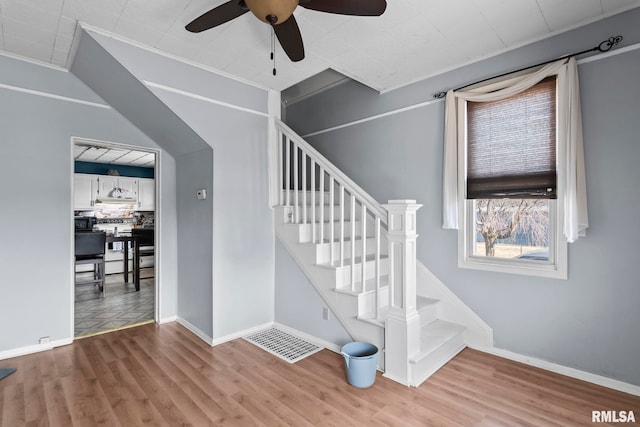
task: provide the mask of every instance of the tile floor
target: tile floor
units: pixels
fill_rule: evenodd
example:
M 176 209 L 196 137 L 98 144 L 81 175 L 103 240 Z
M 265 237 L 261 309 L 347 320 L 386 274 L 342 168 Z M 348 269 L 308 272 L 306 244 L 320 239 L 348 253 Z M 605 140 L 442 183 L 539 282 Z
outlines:
M 154 306 L 155 294 L 153 272 L 151 268 L 151 272 L 143 271 L 141 275 L 140 291 L 136 292 L 133 283 L 124 284 L 122 274 L 107 275 L 106 282 L 105 297 L 102 298 L 97 286 L 89 285 L 77 286 L 75 294 L 75 336 L 79 337 L 109 330 L 123 327 L 154 319 Z

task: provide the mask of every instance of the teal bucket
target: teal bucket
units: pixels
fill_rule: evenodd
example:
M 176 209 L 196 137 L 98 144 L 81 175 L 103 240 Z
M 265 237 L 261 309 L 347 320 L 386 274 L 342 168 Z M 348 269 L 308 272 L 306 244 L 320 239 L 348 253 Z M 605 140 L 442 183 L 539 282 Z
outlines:
M 364 342 L 353 342 L 345 345 L 341 348 L 341 353 L 344 357 L 347 379 L 348 383 L 355 387 L 362 388 L 366 388 L 372 386 L 375 382 L 378 359 L 378 348 L 372 344 Z

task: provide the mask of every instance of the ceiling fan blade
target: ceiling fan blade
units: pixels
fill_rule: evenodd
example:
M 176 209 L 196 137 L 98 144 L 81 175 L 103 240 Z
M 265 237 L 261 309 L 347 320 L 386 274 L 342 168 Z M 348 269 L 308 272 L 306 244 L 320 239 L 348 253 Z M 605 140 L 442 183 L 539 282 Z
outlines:
M 240 16 L 249 11 L 243 0 L 231 0 L 207 12 L 190 22 L 185 28 L 191 32 L 198 33 L 225 23 L 235 18 Z
M 305 58 L 303 42 L 300 31 L 295 17 L 292 14 L 287 20 L 277 25 L 273 25 L 274 32 L 287 56 L 294 62 L 300 61 Z
M 347 15 L 364 16 L 380 16 L 386 10 L 386 0 L 300 0 L 298 5 L 308 9 L 330 13 Z

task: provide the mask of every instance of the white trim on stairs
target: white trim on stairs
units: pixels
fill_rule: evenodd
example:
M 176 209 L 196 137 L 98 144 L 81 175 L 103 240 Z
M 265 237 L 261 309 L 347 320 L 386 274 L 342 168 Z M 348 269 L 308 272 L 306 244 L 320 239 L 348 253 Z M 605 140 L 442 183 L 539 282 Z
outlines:
M 471 348 L 483 352 L 538 368 L 584 381 L 637 396 L 640 396 L 640 386 L 632 384 L 569 367 L 555 363 L 494 347 L 482 347 L 468 346 Z

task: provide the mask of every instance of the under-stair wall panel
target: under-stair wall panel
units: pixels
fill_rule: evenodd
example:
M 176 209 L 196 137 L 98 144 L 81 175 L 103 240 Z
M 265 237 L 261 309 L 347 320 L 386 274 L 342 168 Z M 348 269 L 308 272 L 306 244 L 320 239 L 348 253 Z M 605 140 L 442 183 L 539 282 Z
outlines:
M 333 312 L 329 311 L 329 319 L 323 319 L 323 309 L 328 306 L 281 243 L 276 240 L 275 255 L 276 266 L 275 271 L 276 277 L 275 284 L 275 321 L 331 343 L 338 347 L 352 341 L 352 337 L 347 332 L 338 320 Z

